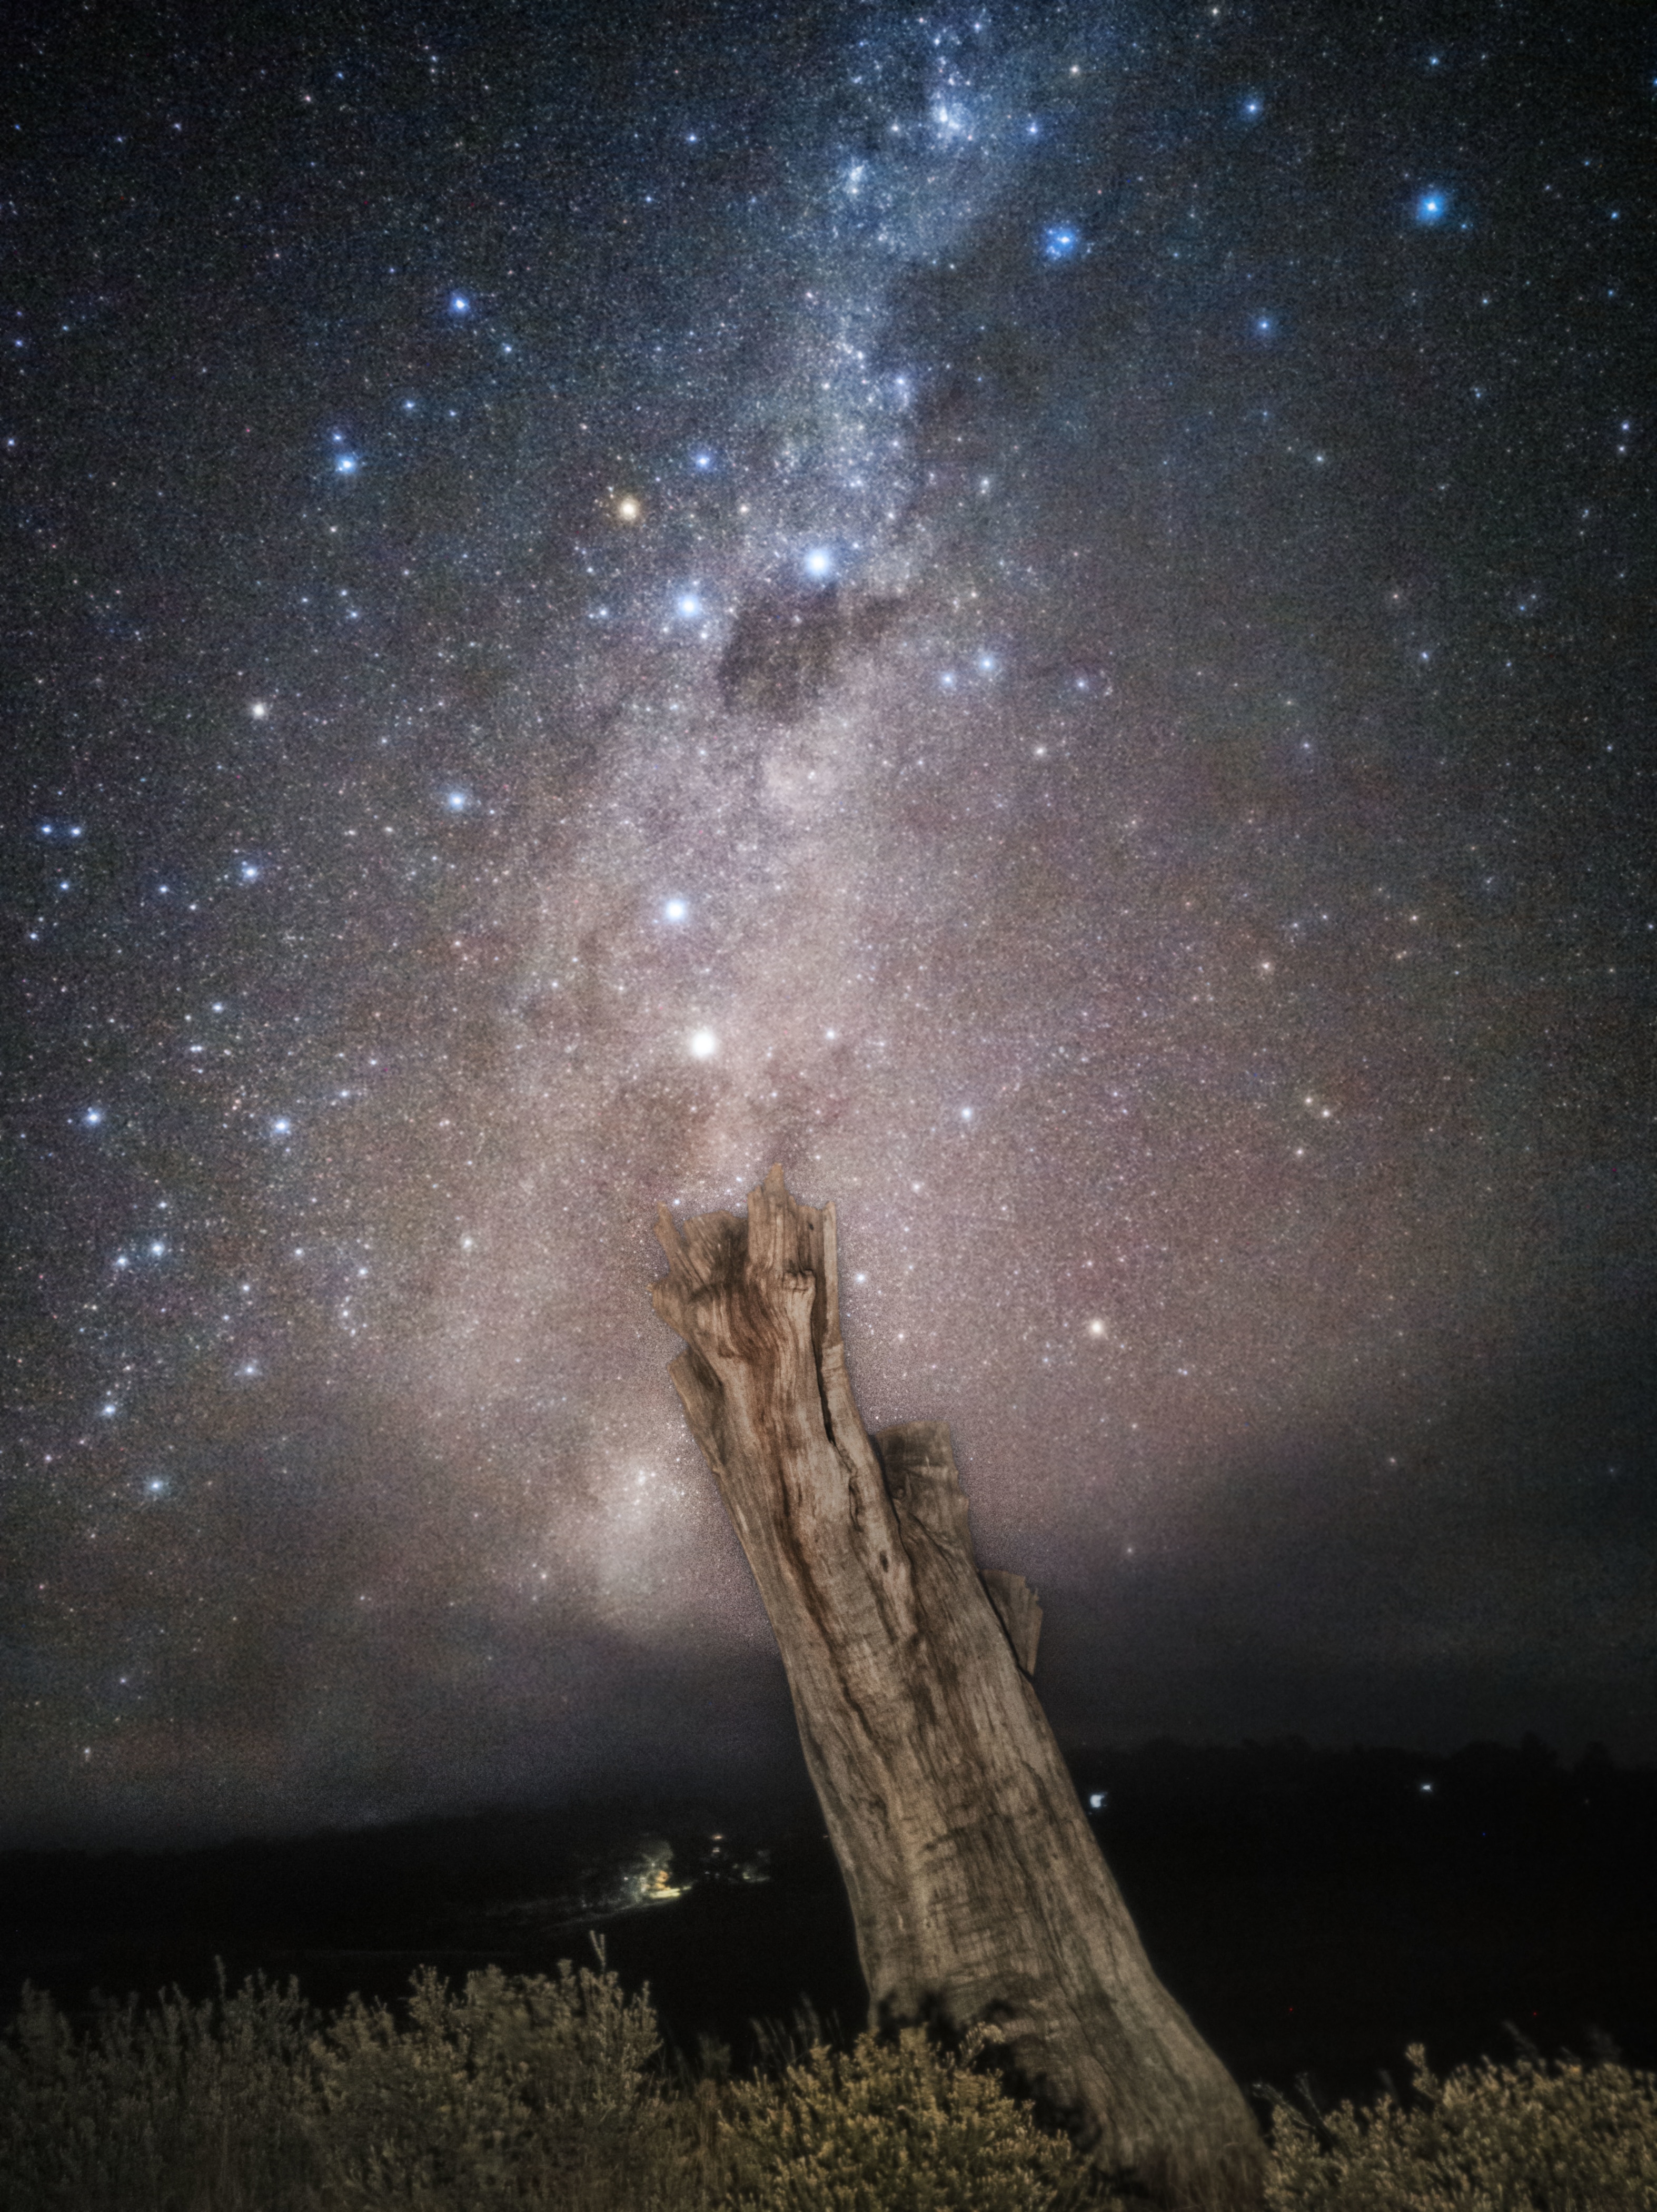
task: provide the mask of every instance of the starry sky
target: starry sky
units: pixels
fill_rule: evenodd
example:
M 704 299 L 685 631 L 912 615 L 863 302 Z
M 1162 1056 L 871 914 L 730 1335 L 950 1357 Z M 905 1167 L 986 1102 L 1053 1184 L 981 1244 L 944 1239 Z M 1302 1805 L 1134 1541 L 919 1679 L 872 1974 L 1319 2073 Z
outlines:
M 951 1420 L 983 1561 L 1027 1573 L 1047 1607 L 1038 1685 L 1065 1741 L 1548 1740 L 1654 1758 L 1652 961 L 1651 57 L 1624 16 L 1540 5 L 885 5 L 115 9 L 35 9 L 4 87 L 3 479 L 6 1364 L 3 1840 L 175 1841 L 631 1788 L 756 1786 L 799 1760 L 769 1627 L 665 1374 L 678 1342 L 651 1314 L 653 1209 L 735 1206 L 775 1160 L 801 1197 L 838 1204 L 847 1352 L 865 1419 Z

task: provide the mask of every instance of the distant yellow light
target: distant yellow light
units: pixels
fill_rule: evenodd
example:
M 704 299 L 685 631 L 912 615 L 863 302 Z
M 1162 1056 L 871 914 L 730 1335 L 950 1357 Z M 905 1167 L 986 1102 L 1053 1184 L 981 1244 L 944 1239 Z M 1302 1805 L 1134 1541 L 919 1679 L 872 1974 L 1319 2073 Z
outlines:
M 636 497 L 629 495 L 622 497 L 617 502 L 616 510 L 619 519 L 625 522 L 634 522 L 640 519 L 641 510 L 640 504 Z

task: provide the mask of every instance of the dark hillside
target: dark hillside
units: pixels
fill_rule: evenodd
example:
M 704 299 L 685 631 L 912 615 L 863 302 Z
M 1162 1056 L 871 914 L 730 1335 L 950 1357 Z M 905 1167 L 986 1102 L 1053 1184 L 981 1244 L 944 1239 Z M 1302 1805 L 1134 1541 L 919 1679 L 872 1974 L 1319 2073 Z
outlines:
M 1390 1749 L 1318 1752 L 1295 1742 L 1196 1750 L 1172 1743 L 1077 1753 L 1071 1763 L 1104 1846 L 1160 1972 L 1239 2077 L 1288 2085 L 1305 2070 L 1320 2096 L 1369 2095 L 1410 2040 L 1424 2039 L 1435 2067 L 1509 2051 L 1506 2020 L 1548 2051 L 1607 2033 L 1635 2065 L 1657 2064 L 1657 1772 L 1620 1769 L 1593 1752 L 1569 1770 L 1533 1738 L 1518 1749 L 1476 1744 L 1445 1759 Z M 750 2020 L 786 2018 L 803 2000 L 851 2025 L 864 2003 L 848 1913 L 833 1858 L 806 1802 L 725 1809 L 628 1802 L 570 1811 L 500 1810 L 386 1828 L 161 1854 L 25 1853 L 0 1857 L 0 1988 L 9 2009 L 26 1977 L 77 2008 L 94 1988 L 147 1992 L 170 1980 L 203 1995 L 222 1956 L 232 1981 L 258 1966 L 332 2006 L 353 1989 L 395 1999 L 422 1962 L 457 1978 L 485 1962 L 531 1972 L 585 1951 L 592 1929 L 628 1982 L 650 1981 L 665 2025 L 687 2050 L 706 2033 L 744 2048 Z

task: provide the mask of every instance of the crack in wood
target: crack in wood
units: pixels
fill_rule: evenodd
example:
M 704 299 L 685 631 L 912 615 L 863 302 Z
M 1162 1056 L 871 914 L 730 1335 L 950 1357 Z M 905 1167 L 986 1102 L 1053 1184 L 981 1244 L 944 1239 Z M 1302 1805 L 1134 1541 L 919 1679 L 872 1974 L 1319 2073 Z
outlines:
M 778 1166 L 750 1195 L 746 1221 L 724 1212 L 676 1224 L 663 1206 L 657 1224 L 670 1272 L 652 1287 L 656 1311 L 687 1343 L 670 1370 L 690 1426 L 713 1470 L 776 1633 L 809 1769 L 846 1880 L 875 2021 L 936 2020 L 951 2030 L 993 2023 L 1014 2077 L 1067 2118 L 1079 2141 L 1105 2171 L 1135 2174 L 1156 2202 L 1238 2209 L 1259 2204 L 1265 2166 L 1259 2131 L 1241 2091 L 1155 1974 L 1081 1806 L 1032 1685 L 1042 1608 L 1023 1576 L 974 1564 L 968 1508 L 944 1422 L 909 1421 L 868 1436 L 853 1396 L 839 1328 L 835 1211 L 795 1201 Z

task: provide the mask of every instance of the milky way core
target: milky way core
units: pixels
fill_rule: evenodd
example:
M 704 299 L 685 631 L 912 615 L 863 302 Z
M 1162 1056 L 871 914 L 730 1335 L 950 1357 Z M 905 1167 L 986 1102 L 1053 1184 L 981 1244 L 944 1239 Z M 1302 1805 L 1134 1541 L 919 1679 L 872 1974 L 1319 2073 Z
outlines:
M 774 1161 L 803 1199 L 837 1204 L 847 1356 L 865 1420 L 950 1419 L 983 1559 L 1029 1575 L 1047 1607 L 1041 1691 L 1068 1741 L 1272 1735 L 1448 1744 L 1527 1727 L 1650 1755 L 1650 814 L 1637 663 L 1654 538 L 1635 295 L 1649 283 L 1633 63 L 1522 9 L 1457 41 L 1331 9 L 1280 28 L 1229 10 L 713 11 L 692 31 L 643 11 L 578 35 L 480 5 L 425 27 L 213 28 L 118 56 L 65 25 L 20 72 L 21 212 L 35 251 L 9 337 L 18 754 L 6 771 L 9 905 L 22 1006 L 7 1123 L 14 1202 L 10 1834 L 179 1836 L 782 1771 L 798 1754 L 767 1621 L 665 1371 L 677 1344 L 650 1312 L 653 1211 L 737 1206 Z

